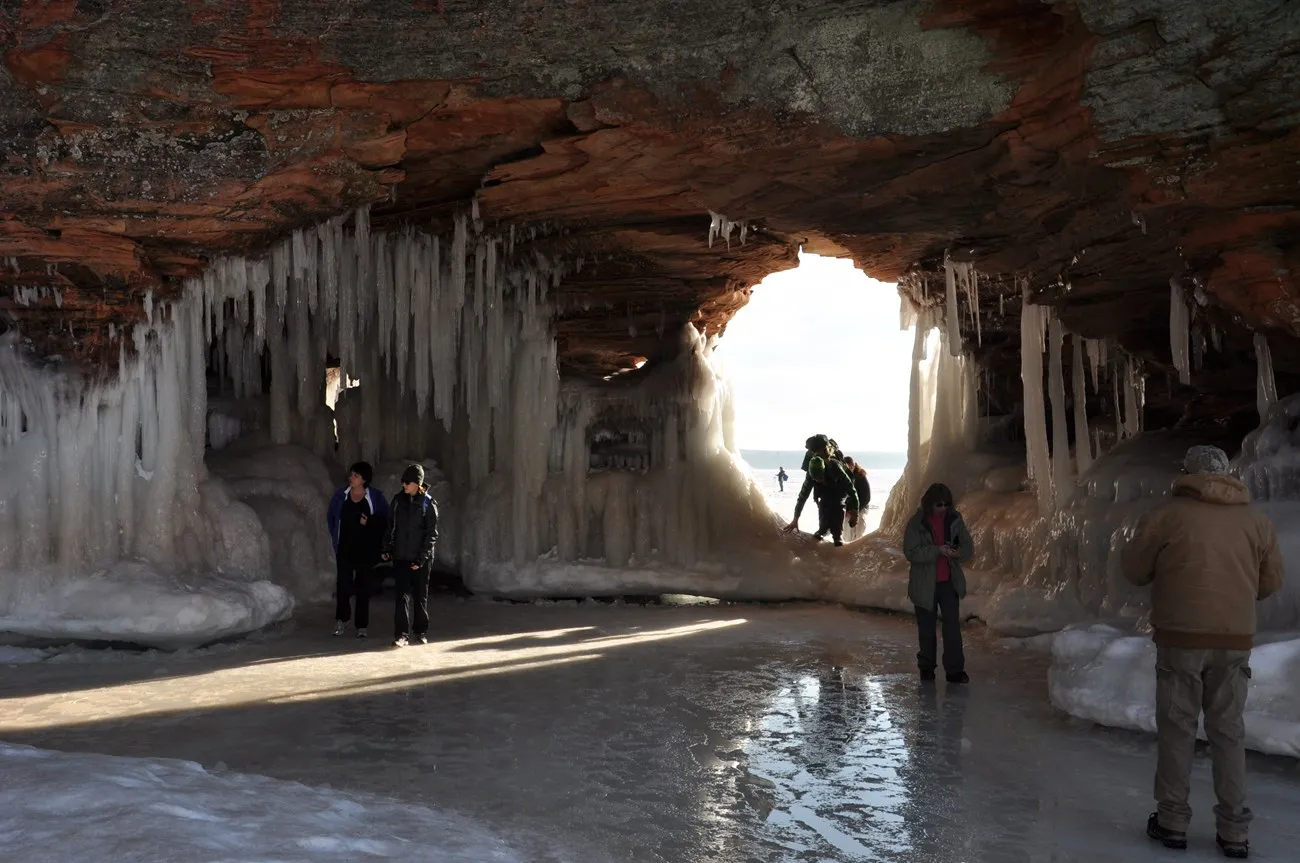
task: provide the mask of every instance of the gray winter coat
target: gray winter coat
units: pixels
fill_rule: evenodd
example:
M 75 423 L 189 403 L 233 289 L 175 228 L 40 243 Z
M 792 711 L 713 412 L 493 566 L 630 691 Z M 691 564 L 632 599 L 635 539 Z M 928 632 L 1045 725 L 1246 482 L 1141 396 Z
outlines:
M 908 594 L 911 602 L 918 607 L 933 611 L 935 606 L 935 593 L 937 581 L 936 563 L 940 556 L 939 546 L 933 540 L 930 528 L 923 513 L 918 511 L 908 523 L 904 535 L 904 553 L 911 565 Z M 959 598 L 964 598 L 967 590 L 962 564 L 973 557 L 974 550 L 973 541 L 961 516 L 955 509 L 950 507 L 945 520 L 945 532 L 949 543 L 957 549 L 957 556 L 949 558 L 951 581 Z

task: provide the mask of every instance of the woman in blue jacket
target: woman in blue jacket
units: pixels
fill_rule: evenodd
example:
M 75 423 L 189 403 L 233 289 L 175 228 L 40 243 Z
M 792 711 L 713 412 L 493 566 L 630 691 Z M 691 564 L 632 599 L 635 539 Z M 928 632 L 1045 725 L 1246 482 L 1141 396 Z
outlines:
M 382 550 L 389 508 L 381 491 L 369 487 L 374 473 L 368 462 L 360 461 L 351 465 L 347 486 L 337 491 L 331 499 L 327 515 L 327 522 L 337 563 L 335 636 L 344 634 L 347 622 L 353 617 L 353 602 L 355 602 L 355 625 L 357 638 L 367 637 L 372 572 Z

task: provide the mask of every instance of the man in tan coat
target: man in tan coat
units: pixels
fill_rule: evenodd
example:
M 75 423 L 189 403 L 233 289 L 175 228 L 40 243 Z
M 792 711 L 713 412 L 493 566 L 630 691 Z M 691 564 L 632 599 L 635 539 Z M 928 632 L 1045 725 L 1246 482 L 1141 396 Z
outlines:
M 1216 805 L 1217 842 L 1225 857 L 1247 858 L 1250 816 L 1245 793 L 1244 710 L 1250 669 L 1248 663 L 1256 629 L 1255 603 L 1282 587 L 1283 567 L 1274 527 L 1264 515 L 1251 506 L 1248 487 L 1229 475 L 1228 457 L 1217 447 L 1195 446 L 1186 453 L 1183 476 L 1175 484 L 1172 498 L 1143 517 L 1121 560 L 1125 577 L 1136 585 L 1152 585 L 1151 618 L 1157 650 L 1157 701 L 1158 761 L 1154 786 L 1158 810 L 1149 817 L 1147 835 L 1170 848 L 1183 849 L 1192 812 L 1187 799 L 1199 717 L 1204 710 L 1206 734 L 1211 748 Z

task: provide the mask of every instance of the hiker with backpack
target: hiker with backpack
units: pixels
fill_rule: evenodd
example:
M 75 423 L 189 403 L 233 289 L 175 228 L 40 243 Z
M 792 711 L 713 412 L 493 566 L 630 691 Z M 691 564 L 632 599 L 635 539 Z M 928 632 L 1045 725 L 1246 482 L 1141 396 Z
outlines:
M 820 540 L 829 532 L 835 546 L 843 546 L 842 535 L 846 509 L 850 512 L 849 526 L 856 526 L 859 508 L 857 493 L 853 482 L 840 460 L 833 455 L 840 452 L 834 441 L 823 435 L 814 435 L 806 441 L 807 452 L 804 460 L 805 480 L 797 498 L 793 519 L 785 528 L 786 533 L 796 530 L 804 506 L 811 493 L 818 507 L 819 527 L 814 536 Z
M 428 604 L 430 573 L 437 537 L 438 509 L 424 485 L 425 474 L 422 465 L 410 464 L 401 476 L 402 492 L 394 496 L 390 506 L 388 531 L 384 546 L 383 559 L 392 561 L 396 590 L 394 647 L 405 647 L 412 639 L 419 644 L 426 644 L 429 625 Z

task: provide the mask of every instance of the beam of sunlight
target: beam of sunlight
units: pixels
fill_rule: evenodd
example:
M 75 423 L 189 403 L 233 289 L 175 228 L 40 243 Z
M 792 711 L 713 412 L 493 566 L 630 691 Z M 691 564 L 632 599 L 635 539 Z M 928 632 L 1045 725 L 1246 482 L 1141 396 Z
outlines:
M 289 658 L 75 691 L 0 698 L 0 733 L 66 727 L 95 722 L 362 695 L 372 695 L 414 687 L 594 660 L 612 650 L 719 632 L 748 623 L 745 618 L 728 618 L 642 631 L 565 640 L 595 630 L 592 626 L 475 637 L 409 647 L 399 651 L 371 650 Z

